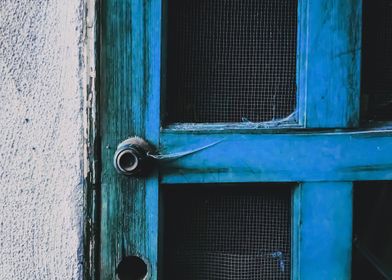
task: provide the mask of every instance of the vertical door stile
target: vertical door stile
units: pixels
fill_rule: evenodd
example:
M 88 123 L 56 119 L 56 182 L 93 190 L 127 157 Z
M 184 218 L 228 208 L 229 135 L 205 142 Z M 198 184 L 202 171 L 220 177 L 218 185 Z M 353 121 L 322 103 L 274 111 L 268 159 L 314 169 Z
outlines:
M 296 270 L 300 277 L 292 279 L 337 279 L 341 280 L 346 279 L 351 279 L 351 261 L 352 239 L 352 182 L 321 182 L 315 183 L 303 183 L 297 188 L 299 199 L 301 200 L 300 211 L 300 232 L 297 239 L 299 252 L 298 256 L 299 260 Z
M 146 43 L 145 50 L 147 59 L 145 63 L 148 75 L 147 81 L 146 100 L 146 108 L 145 125 L 146 129 L 145 136 L 154 147 L 159 147 L 160 119 L 160 98 L 161 54 L 161 0 L 151 0 L 146 2 Z M 158 218 L 159 200 L 159 190 L 158 171 L 156 170 L 146 178 L 146 225 L 147 229 L 145 245 L 145 250 L 150 262 L 151 270 L 151 280 L 158 280 L 158 228 L 159 222 Z
M 326 0 L 312 1 L 308 0 L 308 6 L 306 60 L 306 97 L 306 108 L 305 127 L 310 128 L 336 128 L 357 127 L 359 123 L 360 79 L 361 30 L 362 10 L 362 0 L 345 1 L 341 0 Z
M 360 76 L 361 13 L 362 9 L 362 1 L 322 0 L 322 1 L 308 1 L 308 32 L 306 82 L 307 90 L 305 126 L 309 128 L 338 128 L 357 127 L 359 122 Z M 294 195 L 294 213 L 299 213 L 294 219 L 294 226 L 298 228 L 298 233 L 294 237 L 294 242 L 298 242 L 293 279 L 351 279 L 352 220 L 352 200 L 353 182 L 303 182 L 296 189 Z
M 145 178 L 136 178 L 121 176 L 116 173 L 112 163 L 117 144 L 129 137 L 137 135 L 146 139 L 153 145 L 157 146 L 159 142 L 159 115 L 160 51 L 160 0 L 125 0 L 120 2 L 113 0 L 102 1 L 101 38 L 100 54 L 101 62 L 101 96 L 100 100 L 101 150 L 102 169 L 101 176 L 101 224 L 100 275 L 101 279 L 117 279 L 116 272 L 118 265 L 125 256 L 137 256 L 146 261 L 151 279 L 157 279 L 158 207 L 158 177 L 156 172 Z

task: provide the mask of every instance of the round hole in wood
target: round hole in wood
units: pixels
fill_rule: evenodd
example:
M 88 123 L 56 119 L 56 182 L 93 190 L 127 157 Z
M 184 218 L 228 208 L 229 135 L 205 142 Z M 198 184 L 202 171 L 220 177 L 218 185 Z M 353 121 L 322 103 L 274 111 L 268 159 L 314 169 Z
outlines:
M 145 280 L 148 272 L 148 267 L 146 262 L 141 258 L 137 256 L 127 256 L 121 261 L 117 267 L 117 271 L 118 277 L 121 280 Z

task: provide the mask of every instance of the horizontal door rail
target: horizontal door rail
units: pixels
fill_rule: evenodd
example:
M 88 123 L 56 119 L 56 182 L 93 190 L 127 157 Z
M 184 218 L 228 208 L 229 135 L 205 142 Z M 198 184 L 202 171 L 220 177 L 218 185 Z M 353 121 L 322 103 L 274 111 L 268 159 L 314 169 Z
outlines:
M 161 183 L 208 183 L 231 182 L 255 182 L 259 181 L 268 182 L 337 181 L 382 180 L 392 180 L 392 130 L 374 130 L 343 132 L 329 131 L 309 132 L 299 131 L 288 134 L 282 133 L 254 133 L 256 134 L 225 132 L 212 134 L 207 132 L 162 131 L 159 149 L 165 154 L 177 153 L 185 147 L 190 150 L 213 143 L 217 143 L 207 148 L 180 158 L 164 162 L 160 168 Z

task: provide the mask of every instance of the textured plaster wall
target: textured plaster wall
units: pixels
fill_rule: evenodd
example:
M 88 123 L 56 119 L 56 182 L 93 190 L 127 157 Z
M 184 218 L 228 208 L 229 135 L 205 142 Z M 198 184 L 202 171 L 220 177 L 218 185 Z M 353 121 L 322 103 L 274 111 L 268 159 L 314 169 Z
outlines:
M 83 184 L 83 102 L 84 90 L 83 28 L 84 6 L 82 0 L 0 0 L 0 279 L 80 279 L 82 274 Z

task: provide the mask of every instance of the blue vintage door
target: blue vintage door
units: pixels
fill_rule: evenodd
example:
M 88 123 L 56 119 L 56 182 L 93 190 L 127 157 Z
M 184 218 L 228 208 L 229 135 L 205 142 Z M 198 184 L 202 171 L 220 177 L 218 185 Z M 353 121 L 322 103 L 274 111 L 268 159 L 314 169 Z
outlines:
M 391 130 L 359 127 L 361 32 L 361 1 L 327 0 L 314 1 L 302 0 L 187 1 L 171 0 L 104 0 L 101 6 L 100 59 L 100 125 L 102 166 L 100 180 L 100 279 L 266 279 L 350 279 L 352 239 L 352 201 L 353 181 L 392 179 L 392 153 Z M 156 149 L 149 153 L 148 172 L 134 176 L 125 176 L 116 172 L 113 163 L 117 145 L 124 140 L 134 136 L 141 137 Z

